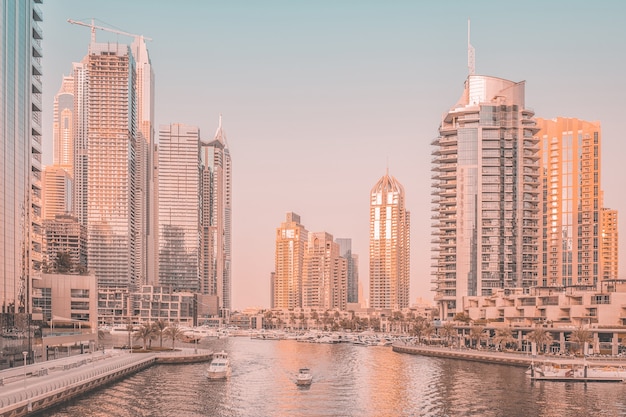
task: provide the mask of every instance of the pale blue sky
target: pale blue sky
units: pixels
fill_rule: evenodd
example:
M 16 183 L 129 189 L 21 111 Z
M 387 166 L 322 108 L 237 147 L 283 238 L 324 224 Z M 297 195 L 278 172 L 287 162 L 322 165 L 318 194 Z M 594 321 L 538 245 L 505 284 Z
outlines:
M 460 98 L 467 75 L 467 18 L 471 18 L 471 41 L 476 50 L 476 73 L 526 82 L 526 106 L 535 110 L 537 118 L 571 117 L 602 122 L 602 178 L 606 206 L 620 210 L 621 247 L 626 246 L 626 194 L 623 190 L 625 139 L 618 122 L 626 117 L 626 1 L 580 1 L 270 1 L 46 0 L 44 4 L 44 83 L 45 163 L 51 163 L 52 101 L 64 75 L 87 53 L 90 29 L 65 22 L 69 19 L 88 21 L 153 38 L 148 44 L 156 79 L 156 125 L 178 122 L 199 126 L 204 139 L 213 138 L 220 112 L 232 155 L 234 183 L 233 307 L 269 306 L 269 277 L 274 268 L 274 233 L 288 210 L 298 213 L 308 231 L 326 231 L 336 237 L 353 238 L 353 250 L 360 255 L 360 279 L 366 289 L 368 284 L 369 191 L 387 169 L 404 185 L 412 221 L 411 296 L 432 299 L 430 276 L 431 140 L 436 137 L 440 118 Z M 97 31 L 97 40 L 131 43 L 130 38 Z M 621 278 L 626 278 L 626 256 L 620 251 Z

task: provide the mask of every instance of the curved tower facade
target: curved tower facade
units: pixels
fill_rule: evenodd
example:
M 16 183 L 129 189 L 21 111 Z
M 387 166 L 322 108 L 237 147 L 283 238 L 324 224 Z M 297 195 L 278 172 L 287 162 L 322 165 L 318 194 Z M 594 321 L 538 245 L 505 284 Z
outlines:
M 470 75 L 466 81 L 463 96 L 443 117 L 439 130 L 439 135 L 433 142 L 432 190 L 433 200 L 433 280 L 436 300 L 442 319 L 448 319 L 463 311 L 463 296 L 491 296 L 496 289 L 527 288 L 537 285 L 539 261 L 538 256 L 540 193 L 539 144 L 533 111 L 525 108 L 524 82 L 514 82 L 494 77 Z

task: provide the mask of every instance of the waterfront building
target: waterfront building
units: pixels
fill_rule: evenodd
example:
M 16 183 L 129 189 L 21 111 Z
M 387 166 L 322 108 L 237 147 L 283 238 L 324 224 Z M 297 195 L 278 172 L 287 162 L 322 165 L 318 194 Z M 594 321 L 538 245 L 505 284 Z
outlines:
M 308 237 L 308 232 L 300 222 L 300 216 L 292 212 L 288 212 L 285 220 L 276 231 L 275 269 L 274 282 L 274 303 L 272 308 L 291 308 L 302 307 L 302 278 L 305 247 Z
M 617 210 L 613 210 L 608 208 L 602 208 L 601 216 L 602 222 L 602 270 L 602 276 L 601 280 L 605 281 L 618 278 L 618 215 Z
M 303 261 L 302 286 L 302 307 L 315 308 L 326 310 L 333 309 L 345 310 L 347 303 L 347 260 L 340 256 L 339 244 L 333 241 L 333 236 L 325 232 L 309 233 Z
M 359 294 L 358 290 L 359 284 L 358 255 L 352 252 L 352 239 L 348 238 L 337 238 L 335 241 L 339 244 L 340 250 L 340 256 L 346 259 L 347 265 L 347 303 L 359 303 Z
M 71 173 L 68 169 L 60 165 L 53 165 L 49 166 L 45 166 L 42 175 L 42 219 L 47 220 L 53 219 L 58 215 L 68 214 L 72 212 L 72 199 L 73 185 Z
M 153 323 L 158 320 L 165 320 L 168 324 L 177 323 L 186 326 L 195 326 L 197 322 L 196 319 L 196 296 L 193 292 L 176 291 L 170 286 L 142 286 L 140 290 L 137 294 L 133 294 L 138 301 L 138 309 L 137 322 L 142 323 Z
M 220 114 L 218 128 L 212 141 L 201 143 L 200 156 L 200 194 L 201 202 L 200 229 L 200 285 L 202 294 L 217 297 L 219 308 L 219 316 L 227 318 L 232 308 L 232 278 L 231 263 L 232 233 L 232 161 L 222 124 L 222 118 Z
M 199 160 L 200 154 L 200 132 L 197 127 L 180 124 L 171 124 L 159 126 L 159 191 L 159 286 L 170 286 L 180 291 L 200 292 L 199 246 L 200 192 Z
M 92 274 L 42 273 L 41 279 L 34 281 L 33 292 L 33 308 L 42 315 L 44 321 L 50 322 L 51 326 L 48 330 L 43 328 L 44 346 L 48 344 L 45 339 L 53 337 L 52 333 L 58 333 L 69 328 L 84 331 L 95 336 L 88 337 L 76 335 L 75 339 L 68 339 L 64 343 L 88 340 L 97 340 L 97 330 L 98 314 L 96 277 Z M 57 340 L 55 344 L 64 342 Z M 67 334 L 71 332 L 66 330 Z
M 37 278 L 40 273 L 42 257 L 41 238 L 41 176 L 42 132 L 41 117 L 42 105 L 41 96 L 43 91 L 42 82 L 42 13 L 40 7 L 42 0 L 29 0 L 19 1 L 1 0 L 2 16 L 2 30 L 0 34 L 0 72 L 2 76 L 0 81 L 0 162 L 0 326 L 4 329 L 14 325 L 15 313 L 31 313 L 31 295 L 33 278 Z
M 87 271 L 87 234 L 86 227 L 80 224 L 76 218 L 68 214 L 63 215 L 59 214 L 53 219 L 44 220 L 43 225 L 44 235 L 43 272 L 50 272 L 75 273 Z M 59 261 L 59 256 L 65 256 L 64 263 L 60 268 Z
M 409 306 L 410 266 L 410 214 L 405 207 L 405 194 L 403 186 L 392 176 L 387 172 L 376 184 L 372 189 L 370 195 L 370 233 L 369 256 L 370 286 L 370 307 L 376 309 L 387 309 L 400 310 Z
M 442 319 L 450 319 L 464 310 L 464 298 L 472 296 L 490 296 L 500 289 L 530 288 L 538 285 L 539 251 L 539 225 L 540 194 L 539 145 L 533 111 L 525 107 L 525 82 L 514 82 L 495 77 L 474 75 L 471 71 L 460 99 L 443 117 L 439 129 L 439 135 L 433 142 L 432 190 L 433 200 L 433 279 L 435 297 Z
M 588 288 L 595 288 L 601 278 L 602 252 L 602 217 L 603 196 L 601 185 L 601 130 L 599 122 L 590 122 L 572 118 L 559 118 L 552 120 L 537 118 L 538 136 L 541 142 L 541 181 L 543 189 L 543 219 L 544 231 L 542 236 L 541 257 L 541 286 L 584 286 Z

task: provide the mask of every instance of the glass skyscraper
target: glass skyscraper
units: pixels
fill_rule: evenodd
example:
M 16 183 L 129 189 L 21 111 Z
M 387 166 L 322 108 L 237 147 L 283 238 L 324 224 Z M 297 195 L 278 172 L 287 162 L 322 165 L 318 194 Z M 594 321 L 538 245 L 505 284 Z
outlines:
M 459 100 L 444 116 L 439 129 L 439 135 L 433 142 L 432 191 L 433 197 L 433 280 L 436 300 L 442 319 L 448 319 L 463 311 L 463 296 L 491 296 L 496 289 L 527 288 L 537 285 L 539 269 L 540 193 L 539 145 L 533 111 L 525 107 L 525 84 L 487 76 L 470 75 L 466 81 L 463 94 Z
M 40 273 L 42 257 L 41 236 L 41 179 L 42 127 L 41 123 L 42 65 L 42 30 L 40 26 L 42 15 L 39 5 L 42 0 L 26 0 L 22 1 L 0 0 L 1 16 L 0 51 L 0 70 L 2 74 L 0 81 L 0 263 L 0 299 L 3 328 L 12 325 L 12 313 L 31 313 L 30 297 L 32 278 Z

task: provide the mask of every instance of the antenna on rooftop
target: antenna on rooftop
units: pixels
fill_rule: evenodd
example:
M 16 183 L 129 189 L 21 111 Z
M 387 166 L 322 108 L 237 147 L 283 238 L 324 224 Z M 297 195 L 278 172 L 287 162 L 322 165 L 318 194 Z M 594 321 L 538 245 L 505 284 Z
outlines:
M 468 65 L 469 75 L 474 75 L 475 73 L 475 51 L 473 46 L 471 45 L 470 40 L 470 20 L 468 17 L 468 33 L 467 37 L 468 41 Z

